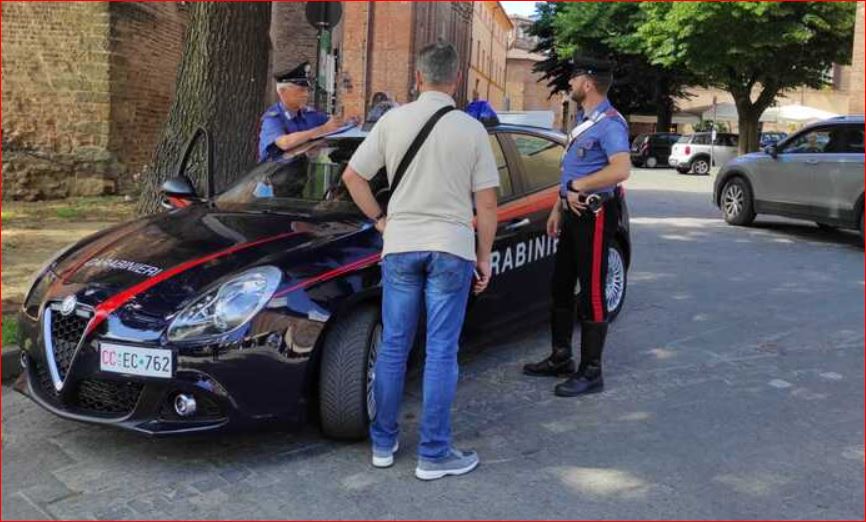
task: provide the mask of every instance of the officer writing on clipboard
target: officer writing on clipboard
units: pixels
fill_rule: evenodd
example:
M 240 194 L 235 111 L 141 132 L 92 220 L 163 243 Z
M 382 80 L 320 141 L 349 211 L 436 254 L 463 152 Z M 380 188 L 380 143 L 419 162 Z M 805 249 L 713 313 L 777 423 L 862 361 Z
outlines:
M 615 187 L 629 177 L 630 165 L 627 121 L 611 106 L 606 96 L 612 82 L 612 65 L 608 62 L 587 57 L 576 56 L 573 61 L 573 75 L 570 81 L 571 97 L 583 110 L 579 113 L 561 164 L 560 197 L 551 212 L 547 225 L 547 234 L 559 237 L 552 283 L 553 301 L 551 315 L 552 352 L 547 358 L 524 366 L 524 373 L 533 376 L 568 376 L 568 380 L 555 386 L 555 395 L 569 397 L 601 391 L 603 387 L 602 366 L 602 353 L 607 330 L 607 311 L 605 295 L 608 247 L 617 225 L 619 208 L 614 198 Z M 580 358 L 577 367 L 572 357 L 572 338 L 575 314 L 575 288 L 579 281 L 580 304 L 582 312 Z
M 258 163 L 279 159 L 285 151 L 295 146 L 341 128 L 344 124 L 343 119 L 336 116 L 330 116 L 307 105 L 310 94 L 311 83 L 309 75 L 310 71 L 310 64 L 306 61 L 294 68 L 274 74 L 277 93 L 280 101 L 267 109 L 262 117 L 259 139 Z

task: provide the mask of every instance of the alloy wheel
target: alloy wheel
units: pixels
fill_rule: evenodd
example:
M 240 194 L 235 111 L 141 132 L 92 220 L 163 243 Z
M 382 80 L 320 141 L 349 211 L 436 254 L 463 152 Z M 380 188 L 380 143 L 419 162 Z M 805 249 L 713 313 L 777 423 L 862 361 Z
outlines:
M 625 282 L 625 265 L 621 253 L 618 248 L 609 248 L 608 253 L 608 268 L 606 282 L 606 303 L 608 312 L 615 310 L 619 307 L 624 296 Z
M 709 163 L 705 160 L 696 160 L 693 165 L 693 169 L 696 174 L 703 175 L 707 174 L 709 171 Z
M 728 185 L 723 195 L 723 210 L 728 217 L 733 219 L 740 215 L 743 209 L 745 196 L 742 188 L 738 185 L 734 183 Z

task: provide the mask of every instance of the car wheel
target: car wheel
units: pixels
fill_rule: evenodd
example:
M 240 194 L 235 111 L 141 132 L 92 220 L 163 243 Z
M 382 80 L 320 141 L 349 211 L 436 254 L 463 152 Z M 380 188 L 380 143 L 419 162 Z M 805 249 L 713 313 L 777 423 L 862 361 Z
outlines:
M 740 226 L 746 226 L 752 223 L 755 217 L 751 188 L 742 178 L 736 177 L 727 182 L 721 194 L 721 206 L 725 221 L 730 224 Z
M 858 228 L 860 231 L 860 242 L 864 244 L 863 227 L 863 211 L 861 208 L 860 213 L 860 224 Z
M 608 267 L 605 290 L 606 305 L 608 312 L 608 322 L 613 322 L 619 314 L 624 304 L 627 288 L 627 272 L 625 258 L 623 249 L 618 241 L 613 241 L 608 250 Z
M 707 175 L 710 170 L 710 165 L 708 160 L 702 158 L 698 158 L 692 162 L 692 169 L 695 174 L 702 175 Z
M 655 157 L 651 156 L 650 156 L 646 158 L 645 163 L 644 163 L 646 168 L 656 168 L 658 165 L 658 161 Z
M 380 308 L 376 306 L 368 305 L 352 311 L 346 316 L 338 320 L 325 339 L 320 370 L 319 398 L 322 430 L 328 438 L 358 440 L 367 437 L 369 421 L 375 414 L 375 402 L 373 396 L 373 370 L 381 336 Z
M 677 166 L 679 167 L 676 167 L 677 172 L 681 174 L 688 174 L 690 170 L 690 167 L 683 167 Z

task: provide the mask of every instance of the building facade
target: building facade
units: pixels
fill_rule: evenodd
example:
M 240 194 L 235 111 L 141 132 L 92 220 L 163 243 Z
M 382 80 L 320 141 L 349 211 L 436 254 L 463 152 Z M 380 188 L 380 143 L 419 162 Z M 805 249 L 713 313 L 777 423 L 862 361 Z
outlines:
M 499 2 L 472 1 L 471 53 L 466 80 L 470 100 L 486 99 L 494 109 L 503 110 L 506 106 L 507 58 L 508 38 L 513 28 L 512 23 Z
M 344 19 L 342 23 L 341 45 L 338 50 L 340 66 L 337 74 L 338 106 L 337 112 L 347 116 L 365 116 L 372 98 L 378 91 L 386 94 L 401 105 L 415 99 L 415 57 L 420 49 L 440 38 L 453 44 L 458 52 L 462 71 L 468 67 L 472 10 L 472 2 L 377 2 L 344 2 Z M 465 77 L 455 94 L 455 100 L 461 108 L 467 101 Z
M 561 129 L 568 109 L 567 97 L 564 93 L 551 94 L 546 82 L 541 79 L 544 74 L 533 71 L 534 64 L 545 59 L 544 55 L 533 52 L 538 43 L 537 38 L 529 34 L 529 28 L 534 21 L 530 18 L 519 16 L 511 16 L 513 28 L 509 34 L 506 58 L 506 93 L 507 103 L 505 109 L 511 111 L 552 111 L 554 115 L 554 127 Z

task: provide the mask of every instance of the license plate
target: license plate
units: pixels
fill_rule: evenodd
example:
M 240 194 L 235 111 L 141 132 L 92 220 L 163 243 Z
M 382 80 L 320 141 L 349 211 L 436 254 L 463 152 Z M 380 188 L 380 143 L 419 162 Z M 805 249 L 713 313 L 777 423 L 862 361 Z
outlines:
M 135 347 L 100 343 L 100 367 L 101 371 L 162 378 L 171 378 L 173 374 L 173 355 L 170 350 Z

